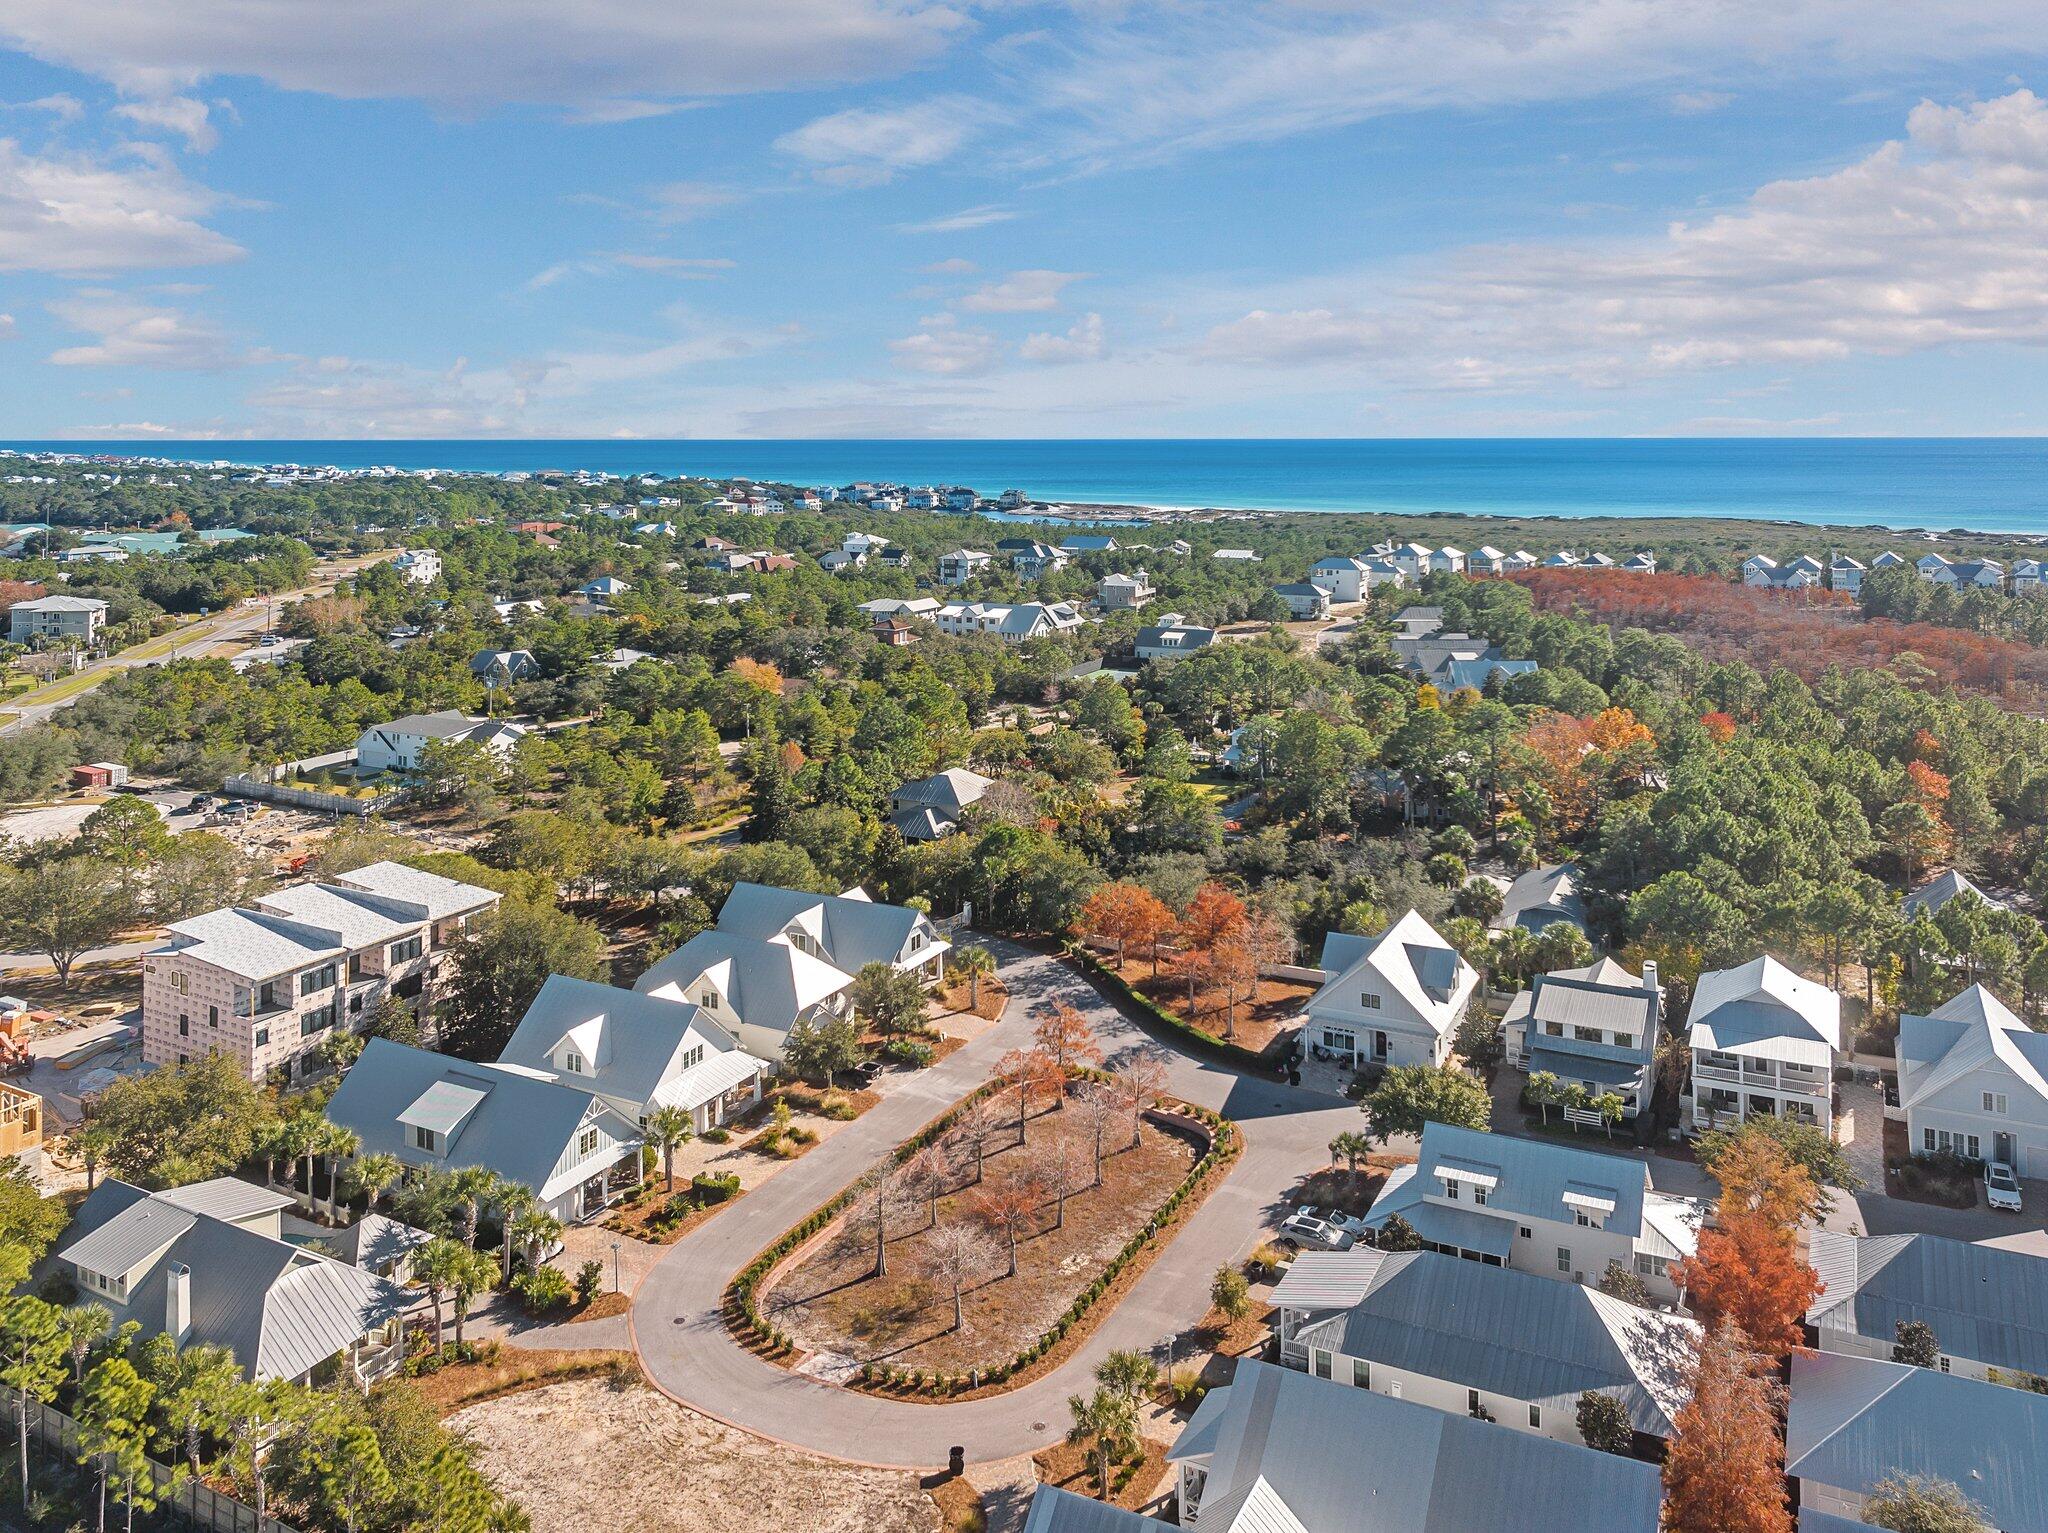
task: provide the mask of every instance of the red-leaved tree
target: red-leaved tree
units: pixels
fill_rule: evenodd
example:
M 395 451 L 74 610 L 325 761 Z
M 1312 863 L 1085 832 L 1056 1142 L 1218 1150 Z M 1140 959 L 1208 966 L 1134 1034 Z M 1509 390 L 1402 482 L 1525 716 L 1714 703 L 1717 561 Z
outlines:
M 1665 1533 L 1790 1533 L 1792 1525 L 1784 1477 L 1784 1450 L 1778 1427 L 1782 1392 L 1765 1359 L 1747 1347 L 1742 1333 L 1730 1322 L 1702 1334 L 1692 1363 L 1690 1398 L 1675 1417 L 1675 1432 L 1663 1464 Z

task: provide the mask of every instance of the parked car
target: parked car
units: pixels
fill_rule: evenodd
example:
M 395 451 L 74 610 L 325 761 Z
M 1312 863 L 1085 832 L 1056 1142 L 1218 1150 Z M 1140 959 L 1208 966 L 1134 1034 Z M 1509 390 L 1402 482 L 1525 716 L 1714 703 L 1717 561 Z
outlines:
M 2023 1205 L 2021 1185 L 2012 1167 L 2002 1162 L 1987 1162 L 1985 1172 L 1985 1186 L 1988 1205 L 1994 1210 L 2021 1212 Z
M 1279 1244 L 1284 1246 L 1311 1247 L 1328 1250 L 1347 1250 L 1354 1242 L 1354 1237 L 1330 1223 L 1305 1213 L 1297 1213 L 1282 1224 Z

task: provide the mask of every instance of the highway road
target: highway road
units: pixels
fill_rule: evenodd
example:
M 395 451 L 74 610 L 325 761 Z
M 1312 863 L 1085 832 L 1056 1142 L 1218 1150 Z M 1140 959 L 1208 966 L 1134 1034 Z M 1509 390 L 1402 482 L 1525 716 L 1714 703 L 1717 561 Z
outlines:
M 298 599 L 330 594 L 340 579 L 393 554 L 396 550 L 320 564 L 310 585 L 270 597 L 267 604 L 240 605 L 190 622 L 170 632 L 93 663 L 7 706 L 16 717 L 0 725 L 0 735 L 12 734 L 41 723 L 90 694 L 102 682 L 120 672 L 171 660 L 203 657 L 220 644 L 249 638 L 263 631 L 272 611 Z M 51 693 L 60 694 L 45 703 L 36 700 Z

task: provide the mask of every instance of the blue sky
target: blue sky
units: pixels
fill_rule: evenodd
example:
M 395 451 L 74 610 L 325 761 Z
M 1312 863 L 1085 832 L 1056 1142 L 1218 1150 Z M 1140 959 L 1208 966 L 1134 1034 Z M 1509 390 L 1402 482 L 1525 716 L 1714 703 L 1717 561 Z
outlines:
M 1921 434 L 2048 432 L 2048 14 L 2037 0 L 1447 0 L 1425 8 L 1373 0 L 990 0 L 349 0 L 0 0 L 0 436 L 926 436 Z

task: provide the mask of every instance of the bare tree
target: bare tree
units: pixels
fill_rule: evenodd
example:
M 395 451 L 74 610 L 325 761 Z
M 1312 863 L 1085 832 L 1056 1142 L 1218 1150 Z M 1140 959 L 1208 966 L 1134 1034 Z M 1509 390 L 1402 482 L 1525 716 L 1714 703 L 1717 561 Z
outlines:
M 1075 1113 L 1082 1131 L 1090 1137 L 1093 1160 L 1093 1180 L 1090 1185 L 1099 1187 L 1103 1180 L 1103 1162 L 1106 1140 L 1111 1129 L 1120 1118 L 1123 1108 L 1118 1095 L 1113 1089 L 1091 1082 L 1081 1087 L 1075 1102 Z
M 922 1242 L 918 1260 L 921 1274 L 950 1292 L 953 1304 L 953 1330 L 961 1330 L 964 1324 L 963 1297 L 966 1287 L 996 1264 L 997 1250 L 988 1232 L 976 1224 L 957 1221 L 933 1230 Z
M 856 1248 L 867 1249 L 872 1240 L 873 1264 L 872 1277 L 879 1278 L 887 1275 L 886 1243 L 890 1226 L 910 1204 L 914 1195 L 899 1176 L 893 1164 L 873 1168 L 861 1179 L 845 1225 L 846 1237 Z
M 1168 1071 L 1164 1058 L 1156 1048 L 1146 1047 L 1135 1052 L 1116 1069 L 1115 1078 L 1124 1110 L 1130 1114 L 1131 1139 L 1130 1148 L 1139 1146 L 1143 1111 L 1156 1104 L 1164 1091 L 1168 1080 Z
M 938 1203 L 953 1177 L 955 1168 L 944 1142 L 926 1144 L 901 1165 L 898 1177 L 907 1195 L 920 1195 L 928 1205 L 928 1225 L 935 1230 L 938 1225 Z
M 975 1184 L 979 1186 L 984 1176 L 988 1142 L 1000 1119 L 1000 1110 L 995 1093 L 977 1098 L 962 1109 L 949 1137 L 957 1142 L 958 1160 L 963 1164 L 971 1159 Z
M 1052 1200 L 1055 1207 L 1054 1229 L 1063 1228 L 1064 1206 L 1067 1197 L 1075 1188 L 1079 1173 L 1078 1156 L 1071 1141 L 1063 1138 L 1047 1139 L 1030 1154 L 1029 1174 L 1037 1185 L 1042 1196 Z
M 1012 1175 L 987 1184 L 978 1191 L 973 1202 L 973 1212 L 993 1233 L 1005 1238 L 1008 1248 L 1008 1268 L 1005 1276 L 1016 1276 L 1020 1240 L 1035 1227 L 1040 1199 L 1028 1176 Z
M 1034 1024 L 1034 1036 L 1039 1048 L 1062 1074 L 1072 1065 L 1101 1062 L 1104 1054 L 1085 1015 L 1071 1005 L 1059 1001 L 1039 1015 Z
M 1017 1125 L 1020 1145 L 1027 1142 L 1029 1110 L 1032 1097 L 1063 1090 L 1065 1077 L 1049 1056 L 1038 1048 L 1024 1050 L 1012 1050 L 999 1061 L 998 1069 L 1017 1093 Z

